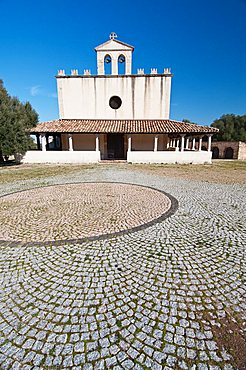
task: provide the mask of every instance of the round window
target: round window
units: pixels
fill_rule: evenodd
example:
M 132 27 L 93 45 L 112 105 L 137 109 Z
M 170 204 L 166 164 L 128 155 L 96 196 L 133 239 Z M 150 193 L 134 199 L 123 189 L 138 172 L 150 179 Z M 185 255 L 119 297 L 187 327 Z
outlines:
M 112 109 L 116 109 L 120 108 L 120 107 L 122 103 L 122 99 L 121 101 L 120 97 L 116 96 L 114 96 L 110 98 L 109 103 L 109 104 Z

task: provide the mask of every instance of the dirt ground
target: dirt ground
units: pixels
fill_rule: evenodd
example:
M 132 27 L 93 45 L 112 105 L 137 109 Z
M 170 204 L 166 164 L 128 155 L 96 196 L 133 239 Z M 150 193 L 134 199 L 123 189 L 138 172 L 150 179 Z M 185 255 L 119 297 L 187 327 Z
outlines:
M 166 177 L 174 177 L 186 179 L 216 183 L 220 183 L 231 184 L 235 183 L 246 184 L 246 161 L 230 161 L 216 160 L 210 165 L 144 165 L 134 166 L 144 171 L 160 174 Z
M 216 183 L 234 184 L 232 183 L 246 184 L 246 161 L 215 160 L 211 165 L 158 165 L 138 164 L 140 165 L 121 163 L 102 163 L 94 165 L 30 165 L 20 164 L 22 165 L 4 166 L 0 167 L 0 183 L 4 183 L 35 178 L 44 178 L 48 176 L 56 176 L 62 174 L 72 173 L 87 170 L 93 170 L 99 167 L 103 167 L 108 168 L 112 166 L 116 166 L 125 169 L 143 171 L 149 173 L 161 175 L 165 177 L 173 177 Z

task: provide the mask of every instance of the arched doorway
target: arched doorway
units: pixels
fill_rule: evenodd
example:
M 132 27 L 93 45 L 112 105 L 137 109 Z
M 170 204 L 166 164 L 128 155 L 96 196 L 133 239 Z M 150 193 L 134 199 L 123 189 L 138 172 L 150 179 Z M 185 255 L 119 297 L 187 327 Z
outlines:
M 227 159 L 233 159 L 233 156 L 234 152 L 232 148 L 231 147 L 227 147 L 224 152 L 224 158 Z
M 213 147 L 212 150 L 212 158 L 214 159 L 218 159 L 219 157 L 219 148 L 217 147 Z

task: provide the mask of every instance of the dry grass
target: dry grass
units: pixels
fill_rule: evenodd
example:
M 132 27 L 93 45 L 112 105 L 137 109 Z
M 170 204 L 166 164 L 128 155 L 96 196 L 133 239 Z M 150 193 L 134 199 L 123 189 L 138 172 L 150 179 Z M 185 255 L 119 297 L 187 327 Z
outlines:
M 217 160 L 213 161 L 212 165 L 133 165 L 133 167 L 137 169 L 142 171 L 146 171 L 153 174 L 161 175 L 167 177 L 174 177 L 214 183 L 218 183 L 233 184 L 233 183 L 246 184 L 246 161 L 227 161 Z
M 229 161 L 215 160 L 212 165 L 153 165 L 141 164 L 137 165 L 122 163 L 103 163 L 92 165 L 74 165 L 70 164 L 64 165 L 21 165 L 6 167 L 0 167 L 0 183 L 14 182 L 19 180 L 36 179 L 72 173 L 99 168 L 112 168 L 134 170 L 159 175 L 166 177 L 171 177 L 216 183 L 220 183 L 231 184 L 235 183 L 242 184 L 246 184 L 246 161 Z
M 51 177 L 64 174 L 67 174 L 90 169 L 92 169 L 96 166 L 90 165 L 73 165 L 69 164 L 65 165 L 48 165 L 50 164 L 42 165 L 28 165 L 22 164 L 8 167 L 4 166 L 5 167 L 0 167 L 0 184 L 3 183 L 32 179 L 39 179 L 47 177 Z

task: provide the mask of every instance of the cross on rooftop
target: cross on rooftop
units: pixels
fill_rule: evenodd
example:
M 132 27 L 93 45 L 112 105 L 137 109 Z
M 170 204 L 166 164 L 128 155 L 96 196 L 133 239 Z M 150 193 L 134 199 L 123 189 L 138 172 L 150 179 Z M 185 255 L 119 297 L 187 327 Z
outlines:
M 113 40 L 118 37 L 116 33 L 115 32 L 111 32 L 110 36 L 109 36 L 111 40 Z

